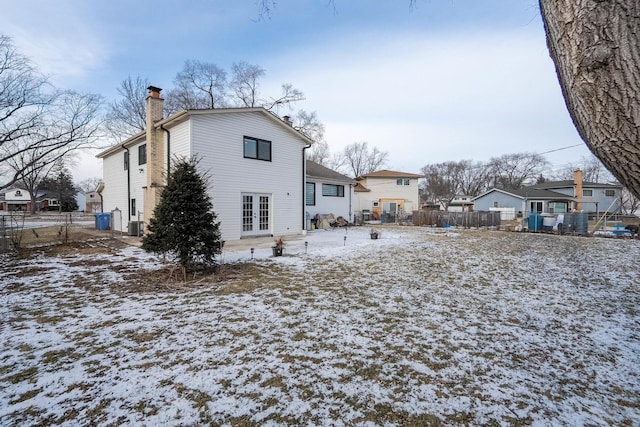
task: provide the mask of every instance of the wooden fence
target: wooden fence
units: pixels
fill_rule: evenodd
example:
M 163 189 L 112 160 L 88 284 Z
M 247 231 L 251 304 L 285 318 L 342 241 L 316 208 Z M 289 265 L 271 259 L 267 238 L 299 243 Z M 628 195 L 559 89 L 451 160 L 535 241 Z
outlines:
M 413 224 L 419 226 L 437 226 L 439 227 L 454 226 L 469 228 L 490 227 L 498 227 L 501 223 L 501 216 L 500 212 L 488 212 L 484 211 L 464 212 L 432 211 L 414 211 L 412 216 Z

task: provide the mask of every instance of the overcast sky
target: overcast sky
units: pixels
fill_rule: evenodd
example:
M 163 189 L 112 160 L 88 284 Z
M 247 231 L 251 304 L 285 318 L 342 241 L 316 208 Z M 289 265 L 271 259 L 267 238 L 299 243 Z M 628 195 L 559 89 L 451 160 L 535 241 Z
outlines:
M 188 59 L 214 63 L 228 70 L 233 62 L 244 61 L 262 66 L 267 72 L 262 84 L 262 95 L 278 94 L 280 84 L 287 82 L 302 90 L 307 98 L 296 107 L 315 112 L 326 127 L 325 138 L 334 152 L 355 141 L 364 141 L 390 153 L 388 169 L 417 173 L 425 164 L 464 159 L 483 160 L 515 152 L 543 153 L 580 144 L 546 156 L 558 168 L 590 155 L 575 130 L 565 106 L 547 47 L 536 0 L 416 0 L 413 8 L 408 0 L 278 0 L 271 16 L 260 20 L 255 0 L 195 0 L 184 1 L 144 0 L 59 0 L 1 0 L 0 32 L 11 37 L 20 52 L 29 56 L 57 87 L 101 94 L 108 100 L 114 99 L 118 85 L 129 75 L 145 77 L 155 86 L 170 89 L 174 77 Z M 74 170 L 75 180 L 102 175 L 101 162 L 87 157 Z

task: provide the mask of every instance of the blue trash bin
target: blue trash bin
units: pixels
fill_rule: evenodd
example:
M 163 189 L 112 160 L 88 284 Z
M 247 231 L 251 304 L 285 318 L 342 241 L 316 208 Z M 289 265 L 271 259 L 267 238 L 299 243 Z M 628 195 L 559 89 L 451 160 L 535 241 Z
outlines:
M 106 230 L 110 229 L 110 213 L 101 213 L 96 215 L 97 229 L 100 230 Z

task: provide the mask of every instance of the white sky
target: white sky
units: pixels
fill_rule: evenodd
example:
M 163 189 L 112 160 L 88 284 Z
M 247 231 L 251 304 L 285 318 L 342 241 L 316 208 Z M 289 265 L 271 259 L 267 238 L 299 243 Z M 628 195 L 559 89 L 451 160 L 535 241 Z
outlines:
M 129 75 L 147 78 L 155 85 L 168 89 L 186 59 L 215 63 L 228 70 L 233 62 L 242 60 L 261 66 L 268 72 L 262 86 L 263 94 L 278 94 L 280 83 L 287 82 L 304 91 L 306 100 L 297 107 L 316 112 L 326 128 L 325 138 L 334 152 L 355 141 L 363 141 L 390 153 L 388 168 L 417 173 L 425 164 L 462 159 L 485 160 L 508 153 L 525 152 L 541 153 L 579 144 L 580 146 L 552 153 L 546 157 L 558 168 L 569 163 L 576 164 L 589 153 L 579 137 L 566 110 L 545 41 L 544 32 L 535 0 L 417 0 L 413 9 L 408 1 L 335 0 L 331 5 L 325 0 L 278 0 L 271 18 L 257 19 L 258 9 L 254 0 L 181 2 L 141 0 L 132 4 L 123 0 L 106 2 L 26 0 L 1 5 L 0 32 L 12 37 L 20 52 L 28 54 L 59 88 L 98 93 L 111 101 L 120 82 Z M 85 155 L 74 171 L 75 180 L 102 175 L 101 163 Z

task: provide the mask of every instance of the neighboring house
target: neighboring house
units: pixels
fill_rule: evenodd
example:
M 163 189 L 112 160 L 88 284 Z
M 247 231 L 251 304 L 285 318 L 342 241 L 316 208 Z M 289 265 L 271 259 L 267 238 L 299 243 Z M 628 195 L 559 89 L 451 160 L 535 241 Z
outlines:
M 468 212 L 473 211 L 474 205 L 473 201 L 471 196 L 463 195 L 456 195 L 445 207 L 441 202 L 441 210 L 446 210 L 450 212 Z
M 574 211 L 600 213 L 606 211 L 613 213 L 621 213 L 621 207 L 620 198 L 623 186 L 616 184 L 609 184 L 586 182 L 582 181 L 582 172 L 578 169 L 574 174 L 574 180 L 546 182 L 515 190 L 506 190 L 494 188 L 480 195 L 473 199 L 475 211 L 487 211 L 491 208 L 514 208 L 516 212 L 527 214 L 531 212 L 550 213 L 562 213 Z
M 575 198 L 566 195 L 548 190 L 531 188 L 503 190 L 503 189 L 493 188 L 473 199 L 475 211 L 488 211 L 499 208 L 503 209 L 508 208 L 514 209 L 516 213 L 527 214 L 530 212 L 555 213 L 570 212 Z
M 276 236 L 300 234 L 305 226 L 305 208 L 304 204 L 305 174 L 304 150 L 313 142 L 275 115 L 262 108 L 238 108 L 203 110 L 184 110 L 166 118 L 162 118 L 163 100 L 160 96 L 161 89 L 149 86 L 150 94 L 146 99 L 147 123 L 146 130 L 97 155 L 103 159 L 104 187 L 101 191 L 104 212 L 110 212 L 118 208 L 122 217 L 120 229 L 127 231 L 129 222 L 137 222 L 138 218 L 148 225 L 165 183 L 167 169 L 176 158 L 199 158 L 199 170 L 207 176 L 213 207 L 221 224 L 222 240 L 229 241 L 255 236 Z M 131 231 L 138 227 L 137 223 L 131 225 Z
M 2 208 L 3 211 L 28 211 L 31 206 L 31 197 L 29 192 L 23 189 L 19 188 L 11 188 L 4 191 L 4 200 Z
M 5 191 L 4 194 L 4 202 L 0 206 L 0 210 L 7 211 L 20 211 L 31 212 L 31 194 L 27 190 L 20 188 L 13 188 Z M 47 190 L 38 191 L 36 198 L 36 211 L 42 211 L 58 209 L 59 205 L 58 199 L 55 197 L 50 197 L 50 191 Z
M 307 159 L 306 164 L 306 191 L 305 195 L 306 201 L 306 211 L 312 219 L 316 215 L 332 214 L 336 217 L 343 217 L 351 223 L 353 219 L 354 186 L 358 183 L 353 179 L 348 177 Z
M 390 221 L 394 221 L 398 215 L 411 215 L 412 211 L 419 209 L 419 180 L 423 175 L 387 170 L 381 170 L 356 177 L 358 183 L 355 188 L 355 209 L 357 214 L 364 215 L 365 219 L 370 215 L 372 219 L 378 219 Z
M 100 193 L 96 191 L 90 191 L 85 193 L 85 213 L 102 213 L 102 201 Z M 79 204 L 80 207 L 80 203 Z

